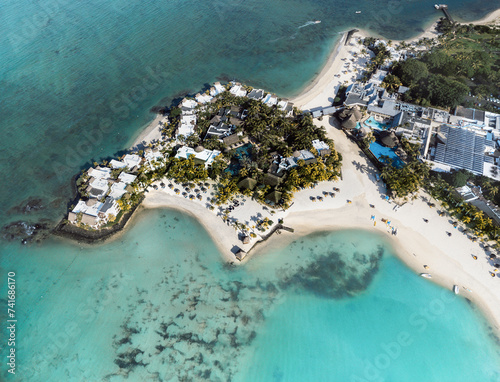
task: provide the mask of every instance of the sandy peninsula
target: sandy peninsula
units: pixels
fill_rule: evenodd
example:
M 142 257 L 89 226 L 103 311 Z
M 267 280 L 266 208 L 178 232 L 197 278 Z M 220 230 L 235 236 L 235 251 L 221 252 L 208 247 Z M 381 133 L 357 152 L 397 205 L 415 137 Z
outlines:
M 320 230 L 356 229 L 371 230 L 387 237 L 400 259 L 418 274 L 423 272 L 432 274 L 432 281 L 448 289 L 459 286 L 459 294 L 475 303 L 487 317 L 495 333 L 500 337 L 500 281 L 489 259 L 485 244 L 471 241 L 460 229 L 454 229 L 450 216 L 439 216 L 437 212 L 441 208 L 435 199 L 436 208 L 429 208 L 430 196 L 422 192 L 417 199 L 400 207 L 385 200 L 386 190 L 384 184 L 376 179 L 378 171 L 362 153 L 355 143 L 351 142 L 338 127 L 336 120 L 332 117 L 315 122 L 325 128 L 329 137 L 335 141 L 336 149 L 343 155 L 342 180 L 335 182 L 322 182 L 314 189 L 301 190 L 295 194 L 293 205 L 287 211 L 270 211 L 255 202 L 241 198 L 241 205 L 232 214 L 233 219 L 250 224 L 254 217 L 270 216 L 274 220 L 282 218 L 286 226 L 294 228 L 294 234 L 283 231 L 281 235 L 274 235 L 264 244 L 257 244 L 259 237 L 244 245 L 238 237 L 238 232 L 220 217 L 221 213 L 207 209 L 208 192 L 202 201 L 191 201 L 174 193 L 167 187 L 150 190 L 142 205 L 146 208 L 168 207 L 181 210 L 197 218 L 207 230 L 220 250 L 225 260 L 235 262 L 234 250 L 235 246 L 249 251 L 255 246 L 251 254 L 259 253 L 269 246 L 285 246 L 299 236 Z M 345 34 L 340 40 L 318 76 L 292 101 L 300 108 L 307 110 L 330 105 L 334 94 L 341 84 L 354 80 L 370 56 L 361 53 L 362 46 L 356 41 L 367 34 L 359 30 L 345 45 Z M 498 22 L 500 11 L 496 11 L 476 23 Z M 425 32 L 411 41 L 416 41 L 424 37 L 435 37 L 435 22 Z M 311 201 L 311 198 L 326 194 L 323 202 Z M 251 260 L 252 256 L 247 256 L 243 263 Z M 341 189 L 335 192 L 335 198 L 331 194 L 334 189 Z M 346 66 L 347 60 L 351 63 L 348 70 Z M 138 137 L 143 139 L 149 134 Z M 381 219 L 391 222 L 386 224 Z

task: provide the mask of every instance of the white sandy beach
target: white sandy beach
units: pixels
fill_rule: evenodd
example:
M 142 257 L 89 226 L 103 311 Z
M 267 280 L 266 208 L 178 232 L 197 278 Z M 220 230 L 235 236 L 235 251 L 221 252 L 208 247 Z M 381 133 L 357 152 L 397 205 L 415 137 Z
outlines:
M 297 107 L 303 110 L 311 110 L 321 107 L 331 106 L 334 94 L 336 94 L 341 85 L 350 83 L 354 81 L 362 75 L 364 68 L 370 57 L 369 53 L 363 55 L 362 52 L 365 47 L 359 43 L 359 40 L 372 35 L 368 32 L 363 30 L 359 30 L 353 33 L 348 43 L 345 45 L 346 33 L 342 36 L 329 56 L 323 68 L 320 72 L 302 92 L 291 100 Z M 421 34 L 411 39 L 404 41 L 409 44 L 413 44 L 424 38 L 432 39 L 439 35 L 436 31 L 437 21 L 435 21 Z M 394 45 L 404 40 L 393 40 Z
M 153 120 L 146 126 L 134 140 L 130 147 L 134 148 L 143 143 L 146 145 L 152 142 L 157 141 L 161 139 L 161 135 L 160 122 L 164 117 L 163 115 L 157 114 Z
M 451 224 L 452 219 L 447 216 L 440 217 L 437 212 L 440 208 L 430 208 L 426 202 L 431 198 L 422 192 L 418 199 L 399 208 L 385 200 L 385 188 L 382 182 L 375 181 L 377 170 L 365 157 L 354 142 L 349 141 L 343 132 L 336 127 L 334 118 L 326 118 L 315 122 L 325 128 L 343 157 L 343 179 L 336 182 L 323 182 L 314 189 L 303 190 L 295 194 L 294 203 L 287 211 L 278 211 L 270 217 L 276 222 L 278 218 L 284 218 L 284 225 L 296 229 L 294 234 L 283 231 L 281 235 L 274 235 L 264 244 L 259 244 L 243 262 L 251 261 L 252 256 L 269 246 L 283 246 L 300 236 L 319 230 L 356 229 L 373 230 L 388 237 L 398 256 L 417 273 L 423 272 L 432 274 L 432 281 L 448 289 L 457 284 L 460 288 L 460 295 L 473 301 L 483 312 L 490 322 L 494 331 L 500 336 L 500 276 L 490 277 L 493 268 L 481 243 L 471 241 Z M 346 46 L 342 40 L 321 72 L 301 94 L 292 100 L 299 108 L 307 110 L 330 105 L 338 87 L 345 81 L 352 81 L 362 68 L 369 56 L 360 54 L 362 47 L 356 40 L 364 36 L 363 32 L 357 32 Z M 196 217 L 211 235 L 226 260 L 235 261 L 234 253 L 230 250 L 236 246 L 248 251 L 258 239 L 252 239 L 251 244 L 243 245 L 234 228 L 224 223 L 216 211 L 210 211 L 206 206 L 207 193 L 202 201 L 190 201 L 166 188 L 148 192 L 142 205 L 147 208 L 165 207 L 179 209 Z M 259 211 L 259 217 L 269 216 L 269 210 L 247 199 L 244 205 L 232 211 L 230 217 L 251 225 L 252 213 Z M 311 196 L 322 196 L 323 192 L 332 192 L 334 187 L 340 188 L 335 197 L 325 196 L 323 202 L 311 202 Z M 475 23 L 487 23 L 499 20 L 500 10 L 489 15 Z M 425 33 L 412 40 L 435 36 L 435 22 Z M 344 73 L 346 62 L 351 62 L 350 70 Z M 381 221 L 382 217 L 390 221 L 390 227 Z M 136 140 L 136 144 L 145 138 L 147 133 Z M 397 235 L 391 235 L 392 228 L 397 229 Z M 452 233 L 451 237 L 447 235 L 447 231 Z M 476 261 L 472 255 L 478 256 Z
M 494 269 L 489 263 L 485 252 L 478 242 L 474 243 L 452 226 L 450 217 L 437 215 L 438 208 L 430 208 L 422 197 L 395 210 L 395 203 L 388 203 L 385 199 L 385 188 L 381 182 L 377 182 L 375 176 L 377 170 L 361 153 L 356 144 L 348 140 L 343 132 L 337 129 L 325 118 L 320 124 L 326 128 L 330 137 L 336 141 L 336 147 L 343 155 L 343 180 L 336 182 L 324 182 L 314 189 L 303 190 L 295 194 L 294 204 L 287 212 L 277 211 L 275 218 L 284 217 L 284 225 L 296 229 L 294 234 L 283 231 L 281 235 L 274 235 L 264 245 L 260 245 L 243 262 L 251 261 L 252 256 L 264 250 L 268 246 L 283 246 L 300 236 L 319 230 L 354 229 L 373 230 L 388 237 L 399 257 L 417 273 L 425 272 L 432 274 L 432 281 L 450 290 L 455 285 L 459 286 L 461 295 L 473 301 L 487 316 L 496 332 L 500 334 L 500 277 L 491 277 L 489 272 Z M 243 245 L 232 227 L 228 226 L 213 212 L 204 207 L 202 202 L 192 201 L 160 189 L 150 191 L 142 205 L 147 208 L 166 207 L 179 209 L 196 217 L 211 235 L 226 261 L 236 261 L 231 249 L 235 246 L 248 250 L 254 242 L 249 245 Z M 325 197 L 324 202 L 312 202 L 309 196 L 321 196 L 323 191 L 332 191 L 334 186 L 340 188 L 335 198 Z M 241 221 L 245 220 L 245 212 L 238 212 L 237 208 L 232 215 Z M 392 222 L 390 227 L 381 221 L 382 217 Z M 392 235 L 392 227 L 397 228 L 397 236 Z M 376 227 L 370 218 L 375 215 Z M 453 236 L 447 237 L 446 231 L 451 232 Z M 423 265 L 428 265 L 429 269 L 425 270 Z M 424 222 L 423 218 L 429 219 L 428 223 Z M 472 258 L 473 254 L 477 256 L 478 260 Z M 370 203 L 376 207 L 371 209 Z M 348 205 L 347 200 L 353 201 Z
M 489 24 L 490 25 L 500 25 L 500 9 L 498 9 L 490 13 L 481 19 L 472 22 L 460 21 L 466 24 L 483 25 Z

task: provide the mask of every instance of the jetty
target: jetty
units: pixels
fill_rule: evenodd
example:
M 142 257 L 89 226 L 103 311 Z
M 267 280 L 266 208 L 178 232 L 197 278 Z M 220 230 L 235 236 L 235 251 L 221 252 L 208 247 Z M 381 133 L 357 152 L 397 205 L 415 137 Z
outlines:
M 435 8 L 438 10 L 442 10 L 446 18 L 452 23 L 454 23 L 454 21 L 450 14 L 449 14 L 448 10 L 448 6 L 445 4 L 435 4 Z

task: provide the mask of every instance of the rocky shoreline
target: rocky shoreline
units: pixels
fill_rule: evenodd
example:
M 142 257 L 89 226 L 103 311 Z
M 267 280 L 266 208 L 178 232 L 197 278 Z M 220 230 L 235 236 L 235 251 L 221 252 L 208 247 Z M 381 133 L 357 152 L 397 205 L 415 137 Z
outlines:
M 94 230 L 87 230 L 68 223 L 67 219 L 62 219 L 52 232 L 56 236 L 57 236 L 89 244 L 105 241 L 115 234 L 121 231 L 126 225 L 136 210 L 141 204 L 144 197 L 137 204 L 124 214 L 118 223 L 114 224 L 109 228 Z

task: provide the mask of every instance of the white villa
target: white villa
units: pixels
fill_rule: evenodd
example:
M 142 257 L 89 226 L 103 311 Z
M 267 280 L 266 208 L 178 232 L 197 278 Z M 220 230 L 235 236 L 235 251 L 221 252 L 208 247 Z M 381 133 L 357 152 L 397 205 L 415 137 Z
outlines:
M 229 89 L 230 93 L 238 97 L 243 97 L 247 95 L 247 92 L 241 84 L 237 83 L 233 83 L 233 86 Z
M 203 162 L 206 168 L 210 165 L 221 152 L 217 150 L 209 150 L 198 147 L 195 149 L 187 146 L 183 146 L 179 148 L 175 157 L 182 159 L 188 159 L 193 156 L 196 159 Z

